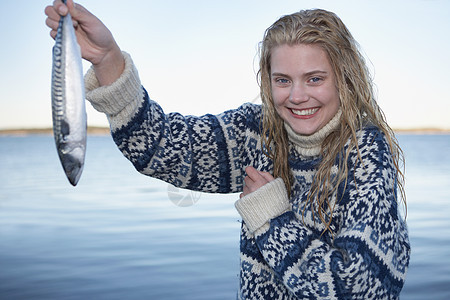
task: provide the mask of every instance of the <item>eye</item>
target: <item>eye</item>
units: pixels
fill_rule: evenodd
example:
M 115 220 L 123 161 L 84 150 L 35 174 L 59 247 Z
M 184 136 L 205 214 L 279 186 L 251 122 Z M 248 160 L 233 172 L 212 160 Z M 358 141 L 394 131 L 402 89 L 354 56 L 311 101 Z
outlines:
M 320 77 L 313 77 L 309 79 L 309 82 L 312 83 L 318 83 L 322 81 L 323 79 Z
M 277 78 L 274 78 L 274 82 L 278 85 L 284 86 L 282 85 L 287 85 L 291 82 L 289 81 L 291 80 L 281 77 Z

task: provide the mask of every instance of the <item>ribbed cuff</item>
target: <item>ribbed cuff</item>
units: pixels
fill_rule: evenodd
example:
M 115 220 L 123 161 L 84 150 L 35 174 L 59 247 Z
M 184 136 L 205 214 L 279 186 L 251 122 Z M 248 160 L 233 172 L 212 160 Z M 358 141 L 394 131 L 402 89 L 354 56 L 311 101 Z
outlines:
M 247 195 L 235 202 L 235 206 L 251 233 L 255 233 L 254 232 L 272 219 L 279 216 L 287 211 L 291 209 L 285 185 L 281 178 L 277 178 L 255 191 Z
M 126 115 L 134 114 L 137 108 L 141 105 L 142 99 L 142 90 L 138 72 L 129 54 L 125 52 L 122 52 L 125 60 L 125 67 L 121 76 L 114 82 L 110 85 L 100 87 L 92 66 L 85 75 L 86 98 L 95 109 L 108 115 L 108 117 L 115 116 L 119 114 Z

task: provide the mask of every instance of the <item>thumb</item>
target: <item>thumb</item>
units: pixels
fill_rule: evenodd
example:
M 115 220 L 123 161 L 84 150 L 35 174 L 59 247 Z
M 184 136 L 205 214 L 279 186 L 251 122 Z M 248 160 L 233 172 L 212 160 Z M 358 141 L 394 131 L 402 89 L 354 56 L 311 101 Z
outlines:
M 72 1 L 74 0 L 67 0 L 66 5 L 70 14 L 72 15 L 76 14 L 76 4 Z
M 80 21 L 78 22 L 83 23 L 85 22 L 89 15 L 89 11 L 81 5 L 73 2 L 73 0 L 67 0 L 66 7 L 67 5 L 68 11 L 71 15 L 73 20 Z

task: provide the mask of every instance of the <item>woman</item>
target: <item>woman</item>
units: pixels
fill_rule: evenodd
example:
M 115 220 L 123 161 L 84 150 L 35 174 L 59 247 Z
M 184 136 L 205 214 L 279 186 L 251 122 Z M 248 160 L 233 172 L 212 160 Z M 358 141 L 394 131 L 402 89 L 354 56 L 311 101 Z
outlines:
M 96 109 L 107 114 L 113 138 L 120 149 L 141 173 L 164 180 L 179 187 L 206 192 L 223 193 L 242 192 L 235 205 L 243 220 L 241 234 L 241 261 L 239 299 L 397 299 L 403 286 L 409 261 L 410 249 L 406 225 L 398 212 L 398 203 L 404 202 L 403 175 L 400 169 L 403 159 L 402 153 L 374 98 L 371 79 L 355 41 L 343 23 L 335 14 L 322 10 L 309 10 L 282 17 L 267 30 L 261 44 L 259 80 L 263 105 L 247 104 L 216 116 L 206 115 L 201 117 L 183 116 L 177 113 L 165 114 L 159 105 L 150 99 L 140 82 L 137 71 L 129 55 L 119 49 L 108 29 L 86 9 L 69 1 L 67 7 L 58 0 L 46 9 L 47 25 L 52 29 L 51 36 L 55 36 L 58 19 L 70 10 L 75 23 L 83 57 L 94 64 L 86 75 L 87 98 Z

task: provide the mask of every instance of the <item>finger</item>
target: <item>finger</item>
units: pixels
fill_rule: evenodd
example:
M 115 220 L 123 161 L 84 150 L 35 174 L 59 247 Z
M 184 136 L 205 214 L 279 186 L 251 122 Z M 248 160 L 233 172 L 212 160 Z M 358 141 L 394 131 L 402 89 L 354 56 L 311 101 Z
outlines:
M 91 13 L 85 8 L 81 5 L 77 3 L 75 3 L 71 0 L 70 1 L 68 0 L 67 3 L 68 8 L 73 20 L 75 21 L 77 20 L 81 22 L 79 23 L 83 23 L 87 21 L 93 17 L 92 13 Z
M 56 38 L 57 32 L 56 30 L 52 30 L 50 31 L 50 35 L 54 40 Z
M 244 186 L 242 194 L 242 198 L 243 197 L 251 193 L 252 193 L 252 191 L 249 187 L 245 186 Z
M 69 11 L 68 7 L 60 0 L 55 0 L 53 3 L 53 7 L 54 7 L 56 12 L 60 15 L 63 16 L 67 15 L 67 14 Z
M 77 18 L 78 14 L 79 14 L 78 10 L 78 6 L 80 5 L 74 3 L 73 0 L 67 0 L 66 4 L 69 12 L 71 14 L 72 18 Z
M 60 16 L 57 12 L 54 6 L 47 6 L 44 11 L 48 18 L 59 22 Z
M 244 188 L 250 186 L 254 183 L 254 180 L 248 176 L 247 175 L 244 179 L 244 184 L 245 182 Z
M 268 182 L 270 182 L 274 180 L 275 179 L 270 173 L 266 172 L 259 171 L 259 174 Z
M 59 21 L 55 21 L 54 19 L 47 18 L 45 22 L 47 26 L 53 30 L 57 30 L 57 29 L 59 25 Z
M 247 176 L 251 178 L 254 181 L 256 181 L 262 176 L 258 173 L 260 172 L 253 167 L 252 166 L 248 166 L 245 170 L 247 174 Z
M 76 5 L 73 0 L 67 0 L 66 3 L 67 6 L 69 10 L 70 11 L 74 9 Z

